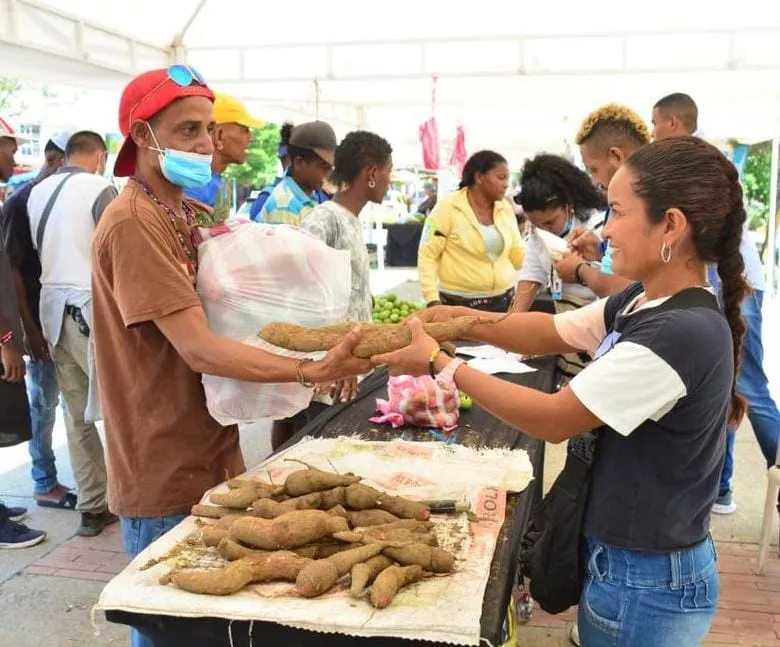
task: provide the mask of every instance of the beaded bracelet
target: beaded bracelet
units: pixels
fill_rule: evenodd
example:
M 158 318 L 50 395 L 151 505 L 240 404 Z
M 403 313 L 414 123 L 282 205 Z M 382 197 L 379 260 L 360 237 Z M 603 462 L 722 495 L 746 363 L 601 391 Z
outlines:
M 11 342 L 13 338 L 13 331 L 9 330 L 1 337 L 0 338 L 0 346 L 3 346 Z

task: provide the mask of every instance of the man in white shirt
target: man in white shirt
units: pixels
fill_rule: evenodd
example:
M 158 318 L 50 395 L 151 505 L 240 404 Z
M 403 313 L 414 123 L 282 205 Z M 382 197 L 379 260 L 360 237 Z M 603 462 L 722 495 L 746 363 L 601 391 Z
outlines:
M 31 237 L 41 259 L 41 281 L 40 316 L 43 335 L 50 345 L 59 383 L 66 406 L 66 424 L 69 452 L 78 492 L 78 509 L 81 513 L 81 523 L 77 533 L 82 536 L 97 536 L 106 525 L 117 520 L 106 508 L 106 471 L 103 447 L 93 421 L 99 417 L 93 354 L 90 341 L 91 313 L 91 277 L 90 244 L 96 226 L 105 208 L 117 195 L 117 191 L 103 175 L 107 156 L 106 144 L 99 134 L 88 131 L 72 134 L 67 144 L 65 167 L 34 187 L 28 201 Z
M 780 413 L 769 391 L 767 377 L 763 369 L 762 318 L 762 306 L 765 287 L 763 265 L 756 246 L 752 240 L 746 222 L 743 232 L 740 249 L 745 267 L 745 279 L 753 291 L 743 302 L 742 313 L 747 328 L 743 343 L 736 389 L 748 402 L 748 416 L 762 452 L 769 466 L 775 465 L 780 433 Z M 652 116 L 654 140 L 685 136 L 701 136 L 698 126 L 698 108 L 693 99 L 685 93 L 673 93 L 662 98 L 654 106 Z M 735 430 L 730 429 L 728 435 L 727 454 L 722 476 L 719 495 L 712 511 L 719 514 L 731 514 L 736 509 L 731 490 L 731 484 L 734 468 L 734 448 Z M 713 274 L 709 281 L 715 285 L 719 283 L 717 275 Z

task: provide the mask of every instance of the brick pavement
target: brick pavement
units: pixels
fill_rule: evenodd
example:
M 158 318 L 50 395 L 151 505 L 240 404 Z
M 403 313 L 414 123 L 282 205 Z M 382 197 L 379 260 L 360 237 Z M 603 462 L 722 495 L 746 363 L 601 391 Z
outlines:
M 735 647 L 773 645 L 780 645 L 780 560 L 775 549 L 771 549 L 764 576 L 756 575 L 757 549 L 756 544 L 746 544 L 717 542 L 721 588 L 719 607 L 706 645 L 727 645 Z M 113 525 L 96 538 L 75 537 L 57 547 L 25 569 L 23 573 L 89 580 L 108 581 L 130 562 L 123 549 L 118 525 Z M 557 616 L 549 615 L 536 608 L 529 626 L 564 630 L 576 620 L 576 609 Z
M 120 527 L 118 523 L 105 529 L 99 536 L 92 538 L 75 537 L 61 544 L 26 568 L 22 572 L 26 574 L 53 576 L 107 582 L 124 569 L 130 561 L 122 545 Z
M 717 542 L 721 591 L 718 608 L 711 632 L 704 645 L 726 645 L 734 647 L 751 646 L 780 645 L 780 560 L 774 547 L 771 548 L 764 575 L 757 575 L 755 571 L 757 563 L 757 545 Z M 552 616 L 536 608 L 529 625 L 554 629 L 566 629 L 576 621 L 576 610 L 572 609 L 563 614 Z

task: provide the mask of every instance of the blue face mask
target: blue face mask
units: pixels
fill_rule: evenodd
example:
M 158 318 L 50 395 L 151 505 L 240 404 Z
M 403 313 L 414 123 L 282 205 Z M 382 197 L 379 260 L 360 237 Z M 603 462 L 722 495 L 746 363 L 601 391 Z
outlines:
M 613 275 L 614 273 L 612 266 L 612 247 L 608 244 L 601 261 L 600 270 L 602 274 Z
M 573 227 L 573 223 L 574 219 L 572 215 L 569 215 L 563 228 L 558 234 L 559 237 L 564 238 L 568 236 L 571 231 Z
M 164 149 L 159 148 L 159 143 L 150 126 L 150 131 L 157 147 L 151 149 L 158 152 L 162 175 L 173 184 L 186 189 L 197 189 L 206 186 L 212 178 L 212 156 L 203 154 L 185 152 L 170 148 Z

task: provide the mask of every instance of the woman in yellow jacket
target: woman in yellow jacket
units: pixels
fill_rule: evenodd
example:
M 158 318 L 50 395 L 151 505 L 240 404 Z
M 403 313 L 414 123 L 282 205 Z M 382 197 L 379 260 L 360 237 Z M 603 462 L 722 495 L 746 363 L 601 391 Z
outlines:
M 459 190 L 440 201 L 427 219 L 418 255 L 418 265 L 423 296 L 428 305 L 460 305 L 492 312 L 507 312 L 512 302 L 514 294 L 515 272 L 521 267 L 524 256 L 524 246 L 513 210 L 504 199 L 510 176 L 506 160 L 496 152 L 479 151 L 469 158 L 464 168 Z

